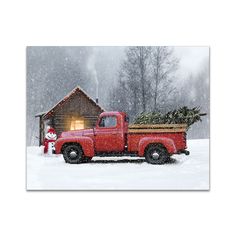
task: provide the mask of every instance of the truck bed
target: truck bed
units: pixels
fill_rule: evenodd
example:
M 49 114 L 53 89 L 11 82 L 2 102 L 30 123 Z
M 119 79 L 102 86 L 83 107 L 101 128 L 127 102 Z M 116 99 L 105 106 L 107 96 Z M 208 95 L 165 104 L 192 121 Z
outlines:
M 187 125 L 185 124 L 132 124 L 134 125 L 129 125 L 128 130 L 127 136 L 128 146 L 128 151 L 131 152 L 136 152 L 138 149 L 140 139 L 149 137 L 151 138 L 155 137 L 167 139 L 172 139 L 175 144 L 177 150 L 182 150 L 187 148 L 186 145 L 186 137 Z

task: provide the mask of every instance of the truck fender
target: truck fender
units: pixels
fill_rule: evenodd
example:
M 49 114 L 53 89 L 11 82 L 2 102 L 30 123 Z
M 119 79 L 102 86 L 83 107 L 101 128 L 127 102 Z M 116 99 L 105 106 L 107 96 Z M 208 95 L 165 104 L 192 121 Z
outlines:
M 177 153 L 175 152 L 177 151 L 174 143 L 172 139 L 168 138 L 161 137 L 157 138 L 153 137 L 145 137 L 141 139 L 140 139 L 138 147 L 138 155 L 140 156 L 144 156 L 146 147 L 150 144 L 155 144 L 159 143 L 163 145 L 167 150 L 169 154 Z
M 93 157 L 95 155 L 94 148 L 94 140 L 93 142 L 92 138 L 84 136 L 80 136 L 82 137 L 72 137 L 60 138 L 56 141 L 55 145 L 56 153 L 57 154 L 61 153 L 62 148 L 64 144 L 74 143 L 78 143 L 81 147 L 85 156 L 88 157 Z

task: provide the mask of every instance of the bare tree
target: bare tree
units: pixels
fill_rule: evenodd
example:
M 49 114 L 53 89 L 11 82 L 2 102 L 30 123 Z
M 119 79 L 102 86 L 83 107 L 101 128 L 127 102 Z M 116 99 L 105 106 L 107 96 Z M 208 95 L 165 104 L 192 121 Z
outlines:
M 130 49 L 134 57 L 133 59 L 137 62 L 136 65 L 139 78 L 140 82 L 141 91 L 142 103 L 142 111 L 144 112 L 146 111 L 147 103 L 147 89 L 149 86 L 148 78 L 148 74 L 149 72 L 148 67 L 150 63 L 151 47 L 142 47 L 138 46 L 140 47 L 134 47 Z
M 166 108 L 166 101 L 170 96 L 173 93 L 174 89 L 171 85 L 171 83 L 173 79 L 174 72 L 177 70 L 179 61 L 178 60 L 173 54 L 173 50 L 169 47 L 165 47 L 164 46 L 160 47 L 152 47 L 152 56 L 151 60 L 152 68 L 152 73 L 153 81 L 152 79 L 153 89 L 153 110 L 159 110 L 164 102 Z
M 128 89 L 126 81 L 124 81 L 122 80 L 122 76 L 123 75 L 119 74 L 119 77 L 117 86 L 116 86 L 110 90 L 109 99 L 109 107 L 111 110 L 124 111 L 128 113 L 129 113 L 130 109 L 130 97 L 129 99 L 130 90 Z
M 120 84 L 122 85 L 122 89 L 125 89 L 127 93 L 126 96 L 130 101 L 130 106 L 129 110 L 135 114 L 138 112 L 139 108 L 139 98 L 140 88 L 139 84 L 137 68 L 136 61 L 131 53 L 128 49 L 127 54 L 127 59 L 122 63 L 119 74 Z
M 137 46 L 135 47 L 129 47 L 126 52 L 126 58 L 122 64 L 121 68 L 120 73 L 121 74 L 123 79 L 126 81 L 131 94 L 133 95 L 132 103 L 133 107 L 132 109 L 134 113 L 137 113 L 141 108 L 141 111 L 146 111 L 148 98 L 147 95 L 147 90 L 149 86 L 149 70 L 148 68 L 150 63 L 151 47 L 145 47 Z M 140 109 L 139 107 L 140 104 Z
M 128 111 L 131 118 L 141 112 L 160 110 L 161 106 L 167 108 L 168 103 L 170 106 L 170 94 L 173 94 L 174 87 L 170 85 L 178 65 L 178 60 L 174 57 L 172 48 L 166 47 L 146 47 L 136 46 L 134 47 L 129 47 L 126 51 L 125 58 L 121 64 L 119 72 L 119 79 L 118 86 L 113 91 L 113 99 L 111 96 L 111 100 L 114 99 L 114 94 L 116 94 L 117 101 L 122 101 L 122 104 L 126 104 L 124 110 Z

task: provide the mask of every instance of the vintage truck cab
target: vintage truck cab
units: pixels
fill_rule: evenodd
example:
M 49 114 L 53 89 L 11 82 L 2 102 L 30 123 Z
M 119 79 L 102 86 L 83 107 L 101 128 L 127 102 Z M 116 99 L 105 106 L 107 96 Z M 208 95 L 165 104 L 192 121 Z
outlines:
M 99 117 L 95 127 L 92 129 L 87 129 L 63 132 L 55 144 L 56 155 L 62 153 L 66 163 L 82 163 L 91 160 L 93 156 L 110 156 L 108 155 L 124 156 L 124 155 L 145 157 L 147 162 L 153 164 L 163 164 L 169 159 L 170 155 L 184 153 L 188 155 L 189 153 L 186 149 L 186 124 L 166 125 L 129 125 L 126 113 L 122 112 L 102 112 Z

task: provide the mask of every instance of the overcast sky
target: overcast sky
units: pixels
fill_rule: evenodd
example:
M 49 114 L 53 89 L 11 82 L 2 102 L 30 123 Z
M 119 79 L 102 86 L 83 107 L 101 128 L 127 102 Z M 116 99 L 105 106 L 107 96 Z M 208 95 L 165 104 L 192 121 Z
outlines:
M 198 72 L 200 68 L 201 67 L 205 65 L 203 64 L 209 63 L 209 47 L 203 46 L 205 47 L 197 46 L 174 46 L 174 51 L 176 55 L 180 60 L 179 68 L 178 73 L 183 79 L 189 75 L 190 74 L 194 74 Z M 102 53 L 104 57 L 108 57 L 109 59 L 109 63 L 111 63 L 111 65 L 114 60 L 121 59 L 124 55 L 124 49 L 127 47 L 119 47 L 121 46 L 116 47 L 109 46 L 107 47 L 94 47 L 94 50 L 96 54 Z
M 192 73 L 193 74 L 198 72 L 200 68 L 201 67 L 205 65 L 203 64 L 209 63 L 209 47 L 184 47 L 180 46 L 182 47 L 174 47 L 175 52 L 177 56 L 180 60 L 180 67 L 178 72 L 181 76 L 185 77 Z

